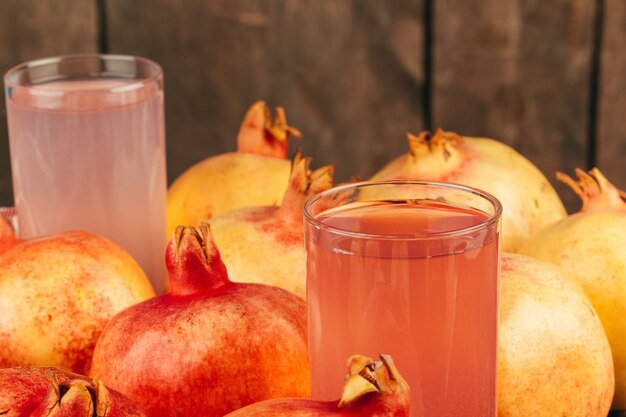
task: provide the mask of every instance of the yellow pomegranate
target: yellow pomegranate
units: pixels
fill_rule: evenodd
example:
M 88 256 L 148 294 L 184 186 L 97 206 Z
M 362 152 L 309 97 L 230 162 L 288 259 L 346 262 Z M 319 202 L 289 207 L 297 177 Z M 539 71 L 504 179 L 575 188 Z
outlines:
M 273 122 L 268 108 L 264 102 L 258 101 L 250 108 L 244 118 L 237 139 L 237 151 L 222 154 L 210 157 L 194 165 L 177 178 L 168 190 L 167 201 L 167 229 L 170 236 L 178 225 L 198 226 L 201 221 L 209 219 L 218 214 L 242 207 L 264 205 L 275 205 L 280 202 L 288 183 L 290 164 L 286 157 L 289 135 L 300 136 L 300 132 L 295 128 L 288 126 L 284 110 L 280 106 L 276 109 Z
M 576 171 L 580 181 L 576 181 L 561 172 L 556 176 L 569 185 L 581 197 L 583 204 L 580 211 L 542 230 L 521 248 L 521 252 L 557 264 L 581 284 L 602 321 L 612 348 L 616 379 L 616 390 L 613 409 L 626 410 L 626 193 L 618 190 L 606 179 L 598 169 L 592 169 L 588 174 L 581 170 Z
M 503 205 L 501 246 L 504 251 L 515 252 L 523 242 L 543 227 L 561 219 L 566 216 L 566 211 L 556 192 L 545 177 L 533 164 L 512 148 L 507 145 L 492 139 L 464 137 L 439 129 L 432 137 L 429 132 L 423 132 L 418 136 L 408 134 L 409 152 L 393 160 L 371 178 L 372 180 L 395 179 L 409 179 L 453 182 L 474 187 L 493 194 Z
M 558 416 L 579 417 L 606 417 L 610 407 L 614 389 L 614 373 L 610 347 L 600 321 L 580 286 L 555 265 L 523 255 L 504 254 L 501 258 L 499 355 L 498 378 L 498 417 L 554 417 Z
M 25 365 L 58 367 L 83 374 L 88 372 L 96 341 L 109 319 L 125 308 L 154 296 L 154 292 L 145 274 L 131 256 L 118 245 L 102 237 L 86 232 L 76 231 L 38 238 L 18 243 L 0 255 L 0 368 Z
M 229 275 L 232 281 L 260 283 L 276 286 L 287 290 L 306 300 L 306 254 L 304 246 L 302 209 L 307 198 L 332 187 L 333 166 L 325 166 L 311 172 L 309 166 L 312 158 L 302 158 L 298 152 L 293 161 L 289 185 L 280 206 L 263 206 L 243 208 L 216 216 L 210 221 L 211 229 L 223 259 L 228 266 Z

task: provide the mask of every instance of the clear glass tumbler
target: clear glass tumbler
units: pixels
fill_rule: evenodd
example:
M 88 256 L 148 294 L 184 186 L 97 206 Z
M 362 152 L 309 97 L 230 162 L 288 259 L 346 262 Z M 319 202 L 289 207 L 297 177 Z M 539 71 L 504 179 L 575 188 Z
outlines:
M 411 416 L 463 417 L 495 417 L 497 412 L 496 399 L 498 308 L 499 245 L 501 206 L 496 198 L 479 190 L 455 184 L 413 181 L 359 182 L 335 188 L 310 198 L 305 205 L 305 226 L 307 253 L 307 289 L 310 352 L 313 398 L 329 400 L 340 396 L 346 359 L 354 353 L 375 357 L 380 353 L 391 354 L 400 372 L 411 386 Z
M 19 65 L 8 71 L 4 79 L 7 108 L 13 185 L 20 237 L 27 239 L 68 230 L 87 230 L 108 237 L 128 250 L 143 268 L 158 292 L 164 285 L 166 178 L 164 118 L 163 75 L 159 65 L 144 58 L 116 55 L 84 54 L 41 59 Z

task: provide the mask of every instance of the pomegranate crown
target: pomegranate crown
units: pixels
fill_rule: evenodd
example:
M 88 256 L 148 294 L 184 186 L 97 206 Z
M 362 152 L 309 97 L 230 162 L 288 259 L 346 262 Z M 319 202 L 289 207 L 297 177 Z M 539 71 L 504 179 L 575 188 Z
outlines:
M 595 168 L 591 169 L 588 173 L 576 167 L 575 172 L 579 180 L 578 182 L 563 172 L 557 172 L 556 176 L 558 180 L 568 185 L 582 200 L 582 207 L 580 212 L 586 212 L 598 210 L 626 210 L 626 192 L 618 189 L 606 179 L 599 169 Z
M 348 373 L 346 376 L 346 383 L 340 400 L 338 404 L 339 408 L 347 409 L 358 406 L 358 400 L 367 394 L 374 393 L 387 397 L 387 401 L 382 400 L 382 406 L 388 408 L 399 408 L 404 410 L 408 416 L 409 398 L 409 387 L 398 371 L 390 355 L 380 354 L 380 362 L 375 362 L 371 358 L 361 355 L 353 355 L 348 360 Z
M 300 138 L 301 134 L 299 130 L 288 125 L 285 112 L 282 107 L 276 107 L 273 121 L 268 106 L 262 101 L 257 101 L 250 108 L 245 115 L 238 134 L 237 140 L 238 152 L 251 153 L 264 156 L 282 158 L 286 158 L 290 135 Z
M 313 171 L 309 169 L 312 158 L 308 157 L 303 158 L 299 150 L 294 157 L 292 163 L 290 179 L 288 188 L 285 193 L 280 208 L 280 216 L 286 221 L 302 222 L 302 210 L 307 199 L 312 196 L 331 188 L 333 184 L 334 165 L 327 165 L 319 168 Z
M 442 130 L 440 127 L 433 136 L 429 131 L 423 131 L 417 136 L 407 132 L 407 138 L 409 146 L 409 152 L 411 156 L 417 158 L 426 152 L 437 153 L 442 153 L 445 159 L 448 159 L 452 154 L 455 147 L 463 142 L 463 138 L 456 133 Z
M 98 380 L 93 380 L 93 383 L 83 379 L 78 378 L 72 379 L 57 375 L 58 371 L 54 368 L 44 368 L 47 380 L 50 386 L 45 397 L 39 405 L 37 411 L 41 411 L 41 415 L 46 415 L 51 417 L 68 415 L 89 417 L 94 416 L 100 416 L 105 417 L 109 415 L 111 410 L 111 398 L 108 390 L 102 382 Z M 17 372 L 22 372 L 27 375 L 31 369 L 36 369 L 29 367 L 13 368 Z M 137 416 L 143 416 L 138 412 L 131 414 Z M 33 415 L 39 415 L 36 411 Z
M 170 294 L 177 295 L 185 295 L 213 290 L 230 283 L 225 266 L 212 236 L 209 223 L 204 222 L 197 228 L 190 226 L 178 226 L 175 231 L 166 251 L 166 261 L 170 286 Z
M 429 131 L 423 131 L 417 136 L 407 132 L 407 136 L 409 147 L 409 151 L 406 158 L 403 170 L 403 175 L 409 178 L 417 177 L 421 177 L 438 173 L 443 176 L 454 171 L 463 163 L 466 157 L 464 152 L 460 146 L 464 141 L 463 137 L 453 132 L 448 132 L 438 129 L 433 136 Z

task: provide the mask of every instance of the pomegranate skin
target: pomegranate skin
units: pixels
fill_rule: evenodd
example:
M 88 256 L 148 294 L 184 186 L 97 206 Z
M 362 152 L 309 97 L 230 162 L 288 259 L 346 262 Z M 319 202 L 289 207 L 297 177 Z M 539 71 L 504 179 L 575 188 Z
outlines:
M 578 184 L 563 174 L 559 174 L 559 179 L 571 186 L 581 198 L 583 203 L 581 210 L 554 224 L 543 229 L 522 247 L 520 252 L 558 265 L 582 286 L 598 314 L 606 331 L 612 350 L 615 369 L 616 385 L 612 408 L 618 410 L 626 410 L 626 296 L 626 195 L 615 188 L 596 168 L 587 173 L 581 170 L 576 171 L 580 179 Z
M 9 223 L 2 217 L 0 217 L 0 254 L 1 254 L 17 244 L 20 240 L 16 236 L 13 229 Z
M 215 217 L 211 220 L 212 231 L 219 246 L 225 263 L 229 266 L 229 275 L 233 281 L 262 283 L 279 287 L 287 290 L 306 300 L 306 252 L 304 248 L 302 224 L 287 224 L 278 217 L 279 207 L 254 207 L 238 209 Z
M 211 229 L 223 259 L 228 266 L 230 279 L 235 282 L 246 282 L 259 283 L 276 286 L 285 289 L 306 300 L 306 252 L 304 247 L 303 224 L 303 209 L 305 202 L 309 197 L 332 187 L 333 166 L 324 166 L 313 171 L 309 169 L 311 158 L 302 158 L 298 152 L 293 160 L 289 186 L 280 206 L 266 206 L 242 208 L 219 215 L 211 219 Z
M 542 228 L 565 217 L 566 211 L 556 192 L 544 175 L 529 161 L 511 147 L 495 140 L 484 138 L 463 137 L 451 132 L 445 132 L 440 129 L 432 136 L 427 132 L 423 132 L 418 136 L 409 135 L 409 152 L 391 161 L 370 179 L 374 180 L 407 179 L 453 182 L 474 187 L 485 191 L 495 196 L 503 205 L 501 249 L 508 252 L 516 252 L 523 243 Z
M 8 417 L 91 417 L 95 415 L 99 417 L 144 417 L 143 412 L 126 397 L 115 391 L 108 389 L 98 381 L 94 381 L 82 375 L 76 374 L 50 367 L 17 367 L 0 369 L 0 415 Z
M 68 232 L 18 243 L 0 256 L 0 368 L 24 365 L 54 366 L 85 374 L 88 370 L 96 340 L 109 319 L 126 307 L 154 296 L 154 291 L 142 270 L 126 251 L 107 239 L 87 232 Z
M 599 319 L 581 287 L 562 270 L 553 264 L 522 255 L 503 254 L 501 258 L 499 354 L 498 375 L 498 417 L 558 416 L 579 417 L 606 417 L 610 408 L 615 385 L 611 352 L 605 332 Z
M 190 241 L 193 228 L 187 228 L 181 238 L 179 227 L 168 249 L 171 292 L 128 308 L 110 321 L 97 343 L 90 374 L 137 402 L 149 416 L 221 416 L 245 405 L 270 398 L 289 396 L 306 397 L 310 394 L 305 303 L 285 290 L 259 284 L 239 284 L 228 281 L 225 269 L 211 240 L 204 249 L 207 256 L 194 258 L 199 250 Z M 178 259 L 173 261 L 174 248 L 178 244 L 179 248 Z
M 380 355 L 382 362 L 374 363 L 371 359 L 361 355 L 355 355 L 348 359 L 349 372 L 346 376 L 346 382 L 341 398 L 336 401 L 318 401 L 294 398 L 288 398 L 269 400 L 253 404 L 229 414 L 225 417 L 394 417 L 408 417 L 410 410 L 409 386 L 399 373 L 389 355 Z

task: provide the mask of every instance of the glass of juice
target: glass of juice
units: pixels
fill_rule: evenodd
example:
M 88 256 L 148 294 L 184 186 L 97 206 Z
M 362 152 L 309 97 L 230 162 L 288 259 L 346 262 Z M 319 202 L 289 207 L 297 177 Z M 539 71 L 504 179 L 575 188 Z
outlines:
M 20 237 L 27 239 L 69 230 L 85 230 L 100 234 L 122 245 L 141 265 L 157 291 L 162 290 L 165 276 L 163 261 L 165 242 L 166 169 L 165 156 L 163 76 L 160 66 L 144 58 L 116 55 L 87 54 L 63 56 L 32 61 L 17 66 L 7 72 L 4 78 L 14 196 Z
M 341 392 L 346 357 L 358 353 L 373 357 L 381 352 L 391 354 L 400 371 L 411 387 L 411 417 L 494 417 L 497 412 L 496 383 L 497 358 L 499 250 L 501 205 L 496 198 L 479 190 L 455 184 L 399 180 L 395 181 L 357 183 L 334 188 L 309 199 L 304 208 L 307 255 L 307 284 L 310 362 L 313 398 L 326 400 L 335 399 Z

